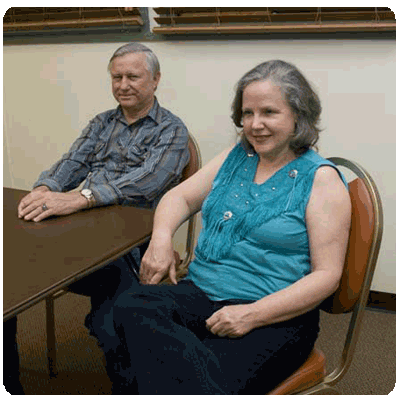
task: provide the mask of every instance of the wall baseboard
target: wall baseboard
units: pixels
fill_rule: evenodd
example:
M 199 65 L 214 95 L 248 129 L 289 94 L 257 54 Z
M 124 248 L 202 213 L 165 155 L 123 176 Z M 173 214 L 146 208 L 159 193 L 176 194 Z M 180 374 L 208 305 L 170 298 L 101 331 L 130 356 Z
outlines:
M 381 309 L 394 312 L 396 311 L 396 294 L 382 292 L 374 291 L 370 291 L 367 306 L 368 307 Z

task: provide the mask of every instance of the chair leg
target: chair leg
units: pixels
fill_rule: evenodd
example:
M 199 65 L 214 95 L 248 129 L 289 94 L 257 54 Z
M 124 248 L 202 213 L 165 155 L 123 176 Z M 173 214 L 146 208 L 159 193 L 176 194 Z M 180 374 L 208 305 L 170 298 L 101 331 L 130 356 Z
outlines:
M 52 296 L 46 298 L 46 322 L 47 344 L 47 354 L 49 375 L 51 378 L 57 376 L 56 361 L 56 344 L 55 329 L 54 306 L 54 300 Z
M 340 395 L 340 392 L 331 386 L 325 383 L 323 383 L 316 385 L 316 386 L 304 391 L 297 394 L 295 395 Z

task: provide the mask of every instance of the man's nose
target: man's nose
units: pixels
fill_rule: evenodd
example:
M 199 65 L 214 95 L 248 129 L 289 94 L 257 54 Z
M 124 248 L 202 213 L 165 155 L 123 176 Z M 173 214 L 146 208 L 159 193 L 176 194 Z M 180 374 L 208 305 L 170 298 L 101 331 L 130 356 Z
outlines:
M 127 89 L 129 86 L 129 81 L 127 77 L 123 76 L 121 80 L 120 87 L 122 89 Z

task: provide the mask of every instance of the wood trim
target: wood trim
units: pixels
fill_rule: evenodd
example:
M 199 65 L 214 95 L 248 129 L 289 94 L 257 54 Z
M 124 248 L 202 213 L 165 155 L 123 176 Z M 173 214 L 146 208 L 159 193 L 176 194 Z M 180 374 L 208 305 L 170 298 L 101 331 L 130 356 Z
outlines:
M 355 31 L 360 32 L 383 31 L 394 31 L 396 28 L 396 23 L 380 23 L 371 22 L 369 23 L 344 23 L 304 24 L 250 25 L 243 25 L 221 26 L 216 25 L 206 26 L 187 26 L 183 27 L 179 26 L 157 27 L 153 27 L 153 32 L 159 34 L 191 34 L 214 33 L 230 33 L 244 34 L 248 33 L 289 32 L 346 32 Z
M 125 19 L 117 18 L 96 19 L 74 20 L 52 21 L 33 22 L 17 23 L 7 23 L 3 24 L 3 32 L 15 31 L 22 30 L 41 30 L 47 28 L 75 28 L 80 27 L 103 26 L 120 25 L 124 24 L 129 25 L 143 25 L 143 21 L 141 17 L 130 17 Z
M 73 7 L 69 8 L 51 7 L 13 7 L 8 9 L 3 18 L 3 32 L 7 32 L 33 30 L 43 30 L 51 28 L 66 28 L 71 29 L 78 28 L 112 26 L 118 25 L 127 26 L 143 26 L 144 22 L 141 16 L 138 8 L 130 8 L 128 11 L 123 8 L 111 7 L 107 7 L 101 8 L 97 7 Z
M 270 22 L 274 23 L 301 22 L 323 22 L 336 21 L 345 22 L 356 21 L 371 22 L 376 20 L 393 22 L 395 19 L 391 12 L 370 10 L 366 11 L 362 10 L 342 11 L 334 9 L 336 11 L 324 11 L 318 12 L 317 8 L 309 11 L 295 12 L 274 12 L 275 9 L 259 11 L 248 11 L 245 7 L 242 11 L 222 11 L 192 13 L 192 12 L 173 13 L 167 12 L 153 19 L 160 24 L 176 24 L 221 23 L 239 22 L 243 23 L 252 22 Z
M 245 7 L 241 8 L 215 7 L 169 7 L 157 8 L 153 9 L 158 15 L 153 19 L 160 25 L 153 28 L 153 33 L 168 35 L 180 34 L 184 35 L 191 34 L 239 34 L 303 32 L 307 33 L 346 32 L 369 32 L 396 31 L 396 22 L 394 12 L 388 7 L 352 7 L 345 8 L 323 7 L 265 7 L 259 8 Z
M 370 291 L 367 306 L 368 307 L 387 310 L 388 311 L 396 312 L 396 294 L 389 293 L 376 291 Z

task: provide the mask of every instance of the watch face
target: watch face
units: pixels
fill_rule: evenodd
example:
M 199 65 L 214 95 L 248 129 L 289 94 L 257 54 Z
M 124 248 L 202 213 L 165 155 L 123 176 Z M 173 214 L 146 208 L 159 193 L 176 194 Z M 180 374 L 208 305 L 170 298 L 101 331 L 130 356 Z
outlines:
M 92 196 L 92 191 L 89 189 L 84 189 L 81 191 L 82 195 L 85 195 L 83 196 L 88 197 Z

